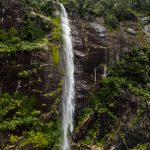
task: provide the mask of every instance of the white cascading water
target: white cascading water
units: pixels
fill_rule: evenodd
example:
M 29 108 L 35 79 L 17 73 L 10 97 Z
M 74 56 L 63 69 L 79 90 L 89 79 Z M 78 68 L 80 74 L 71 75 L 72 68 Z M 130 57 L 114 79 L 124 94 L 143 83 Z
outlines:
M 61 4 L 60 3 L 61 9 L 61 24 L 63 43 L 63 52 L 64 70 L 64 76 L 63 95 L 63 133 L 63 139 L 62 150 L 70 150 L 69 134 L 71 134 L 73 131 L 73 117 L 75 105 L 74 100 L 75 93 L 74 88 L 74 67 L 73 56 L 74 58 L 72 42 L 70 25 L 69 24 L 69 20 L 67 16 L 67 13 L 63 5 Z

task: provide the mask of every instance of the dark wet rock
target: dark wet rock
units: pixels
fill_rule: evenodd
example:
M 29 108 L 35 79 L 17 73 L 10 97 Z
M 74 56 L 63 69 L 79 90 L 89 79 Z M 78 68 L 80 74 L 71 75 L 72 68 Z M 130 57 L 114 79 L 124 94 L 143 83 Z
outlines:
M 41 109 L 45 112 L 49 111 L 53 102 L 54 102 L 55 98 L 49 96 L 45 96 L 45 94 L 48 94 L 55 91 L 58 87 L 58 83 L 60 82 L 61 78 L 61 76 L 58 71 L 56 67 L 53 65 L 51 56 L 51 52 L 44 49 L 40 49 L 42 50 L 31 52 L 17 52 L 13 54 L 1 53 L 0 56 L 0 78 L 1 92 L 6 93 L 14 94 L 16 92 L 21 92 L 24 94 L 29 95 L 33 95 L 35 96 L 37 100 L 37 104 L 36 106 Z M 22 72 L 23 71 L 31 72 L 31 73 L 28 77 L 24 78 L 18 77 L 18 73 Z M 18 84 L 19 82 L 19 86 L 18 88 Z
M 148 107 L 148 103 L 145 109 L 141 112 L 142 111 L 140 107 L 139 100 L 139 98 L 131 94 L 129 91 L 125 90 L 126 91 L 122 91 L 121 94 L 116 101 L 114 105 L 115 110 L 114 110 L 117 115 L 119 122 L 118 121 L 117 132 L 117 138 L 113 141 L 109 142 L 108 140 L 106 147 L 104 148 L 107 150 L 111 150 L 113 147 L 113 150 L 127 150 L 130 148 L 134 148 L 138 146 L 138 144 L 145 144 L 150 142 L 150 125 L 149 127 L 150 121 L 150 107 Z M 122 138 L 120 135 L 121 133 L 123 136 Z
M 150 125 L 149 127 L 150 120 L 149 116 L 146 111 L 141 115 L 141 118 L 140 116 L 139 120 L 135 126 L 133 128 L 128 130 L 125 135 L 125 139 L 128 146 L 129 147 L 131 148 L 136 147 L 139 143 L 143 144 L 148 143 L 150 142 Z
M 19 29 L 21 26 L 23 16 L 23 12 L 24 10 L 22 6 L 22 4 L 20 0 L 1 0 L 0 3 L 0 27 L 2 27 L 6 29 L 10 28 L 11 27 L 16 27 L 14 28 Z

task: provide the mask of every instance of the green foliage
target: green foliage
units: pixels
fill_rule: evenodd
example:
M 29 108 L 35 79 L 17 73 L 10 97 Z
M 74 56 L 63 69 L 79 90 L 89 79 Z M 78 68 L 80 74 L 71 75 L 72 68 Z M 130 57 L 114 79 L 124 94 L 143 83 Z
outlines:
M 5 29 L 0 29 L 0 42 L 4 41 L 3 42 L 5 41 L 10 42 L 15 41 L 14 38 L 17 38 L 17 30 L 16 29 L 12 27 L 13 28 L 11 28 L 7 31 L 3 30 Z
M 109 27 L 114 28 L 118 27 L 119 23 L 119 22 L 115 15 L 108 15 L 106 18 L 106 23 Z
M 21 26 L 18 31 L 13 27 L 9 29 L 6 32 L 5 30 L 0 28 L 0 52 L 12 52 L 28 50 L 28 51 L 35 50 L 36 50 L 46 45 L 47 43 L 46 39 L 45 41 L 47 35 L 51 30 L 52 22 L 50 17 L 43 13 L 41 9 L 47 2 L 46 1 L 36 0 L 38 1 L 33 1 L 23 0 L 22 2 L 23 4 L 22 9 L 24 9 L 23 12 L 23 18 L 21 19 L 22 21 Z M 40 5 L 40 9 L 36 9 L 39 7 Z M 46 41 L 45 42 L 45 43 L 42 42 Z M 43 45 L 40 44 L 45 44 Z
M 30 14 L 28 15 L 27 15 L 23 21 L 23 28 L 22 28 L 20 36 L 22 40 L 26 40 L 31 41 L 38 39 L 44 36 L 45 35 L 43 30 L 42 30 L 41 26 L 38 26 L 38 21 L 37 23 L 38 18 L 35 16 Z M 32 16 L 29 16 L 30 15 Z
M 108 114 L 112 119 L 116 119 L 116 118 L 113 112 L 110 111 L 110 108 L 113 107 L 114 98 L 120 95 L 122 88 L 124 88 L 126 86 L 126 82 L 123 78 L 115 77 L 110 77 L 106 78 L 101 81 L 101 85 L 102 87 L 100 91 L 95 95 L 95 94 L 91 97 L 91 101 L 90 102 L 94 111 L 98 113 L 99 114 L 104 113 L 108 113 Z
M 122 2 L 121 0 L 120 2 L 116 3 L 113 8 L 113 11 L 115 15 L 120 21 L 125 20 L 130 20 L 134 21 L 136 18 L 134 11 L 132 11 L 131 7 L 130 9 L 128 3 L 125 1 Z
M 150 42 L 146 39 L 145 38 L 143 33 L 138 33 L 136 36 L 137 41 L 138 39 L 139 45 L 140 45 L 145 48 L 145 49 L 150 48 Z
M 42 31 L 42 29 L 36 26 L 35 22 L 31 21 L 31 19 L 27 19 L 26 23 L 24 23 L 24 27 L 25 26 L 22 31 L 21 34 L 17 32 L 18 31 L 14 28 L 11 28 L 7 31 L 3 30 L 5 29 L 0 29 L 0 52 L 15 52 L 20 50 L 22 51 L 26 50 L 30 51 L 33 50 L 37 50 L 37 49 L 42 47 L 46 45 L 48 42 L 47 37 L 46 39 L 44 35 L 44 31 Z
M 148 150 L 148 144 L 138 144 L 138 146 L 132 149 L 128 149 L 131 150 Z
M 113 92 L 115 89 L 119 92 L 121 88 L 122 89 L 127 89 L 133 94 L 140 97 L 145 100 L 148 99 L 149 101 L 149 90 L 147 86 L 147 85 L 150 81 L 150 58 L 150 49 L 133 49 L 124 56 L 122 61 L 117 63 L 110 72 L 109 77 L 103 81 L 101 82 L 105 82 L 104 86 L 105 88 L 107 84 L 107 88 L 109 87 L 113 87 Z M 116 84 L 112 84 L 110 81 L 109 83 L 111 77 L 115 83 Z M 118 82 L 115 81 L 119 80 L 118 81 Z M 106 80 L 107 82 L 104 81 Z M 120 85 L 119 83 L 120 81 Z
M 17 93 L 13 96 L 12 96 L 8 94 L 4 94 L 0 95 L 0 132 L 4 132 L 8 131 L 11 133 L 10 138 L 10 144 L 14 144 L 18 143 L 16 148 L 18 149 L 22 149 L 25 145 L 31 144 L 33 148 L 46 148 L 50 147 L 51 148 L 55 148 L 59 142 L 60 132 L 59 130 L 60 126 L 59 118 L 54 120 L 55 121 L 50 121 L 46 123 L 44 123 L 39 119 L 41 114 L 40 110 L 35 109 L 35 102 L 36 102 L 34 97 L 30 97 L 19 94 L 21 93 Z
M 37 72 L 36 68 L 34 68 L 30 70 L 25 70 L 18 73 L 17 76 L 20 78 L 29 78 L 29 76 L 33 75 L 31 74 L 36 74 Z
M 4 29 L 0 29 L 0 41 L 5 41 L 7 38 L 7 33 Z
M 33 144 L 34 149 L 35 148 L 39 148 L 37 147 L 43 148 L 48 147 L 49 142 L 48 141 L 45 136 L 46 135 L 41 132 L 37 132 L 31 131 L 28 133 L 28 139 L 22 142 L 24 146 L 25 145 L 29 143 Z
M 43 38 L 39 39 L 38 39 L 32 42 L 24 41 L 20 41 L 20 40 L 14 43 L 10 42 L 12 43 L 4 42 L 0 42 L 0 52 L 11 53 L 13 53 L 17 51 L 34 51 L 39 49 L 42 48 L 48 44 L 48 41 L 46 37 Z
M 21 71 L 23 72 L 19 72 L 17 76 L 20 78 L 28 78 L 30 75 L 31 74 L 27 71 Z
M 62 0 L 59 2 L 61 2 L 67 7 L 65 8 L 70 8 L 67 10 L 73 11 L 74 14 L 75 12 L 82 17 L 83 17 L 87 14 L 90 14 L 104 17 L 106 21 L 106 24 L 112 28 L 116 28 L 118 25 L 118 20 L 120 21 L 129 20 L 136 21 L 137 19 L 137 15 L 138 17 L 140 13 L 148 15 L 149 14 L 150 6 L 150 2 L 147 0 L 142 1 L 136 0 L 123 0 L 125 1 L 119 0 L 92 0 L 94 1 L 88 0 L 66 0 Z
M 21 94 L 17 94 L 13 96 L 13 97 L 8 94 L 4 94 L 0 96 L 0 111 L 1 109 L 0 118 L 1 122 L 0 123 L 0 130 L 4 130 L 8 129 L 10 130 L 14 130 L 19 126 L 23 125 L 24 124 L 28 125 L 29 124 L 36 120 L 35 116 L 29 116 L 35 111 L 34 108 L 32 111 L 32 107 L 33 108 L 35 103 L 35 99 L 32 97 L 22 96 Z M 14 115 L 13 116 L 9 115 L 12 111 Z M 2 119 L 7 116 L 8 116 L 8 118 L 4 120 Z M 15 114 L 14 112 L 15 109 Z
M 50 46 L 52 53 L 52 59 L 54 64 L 57 65 L 59 64 L 59 48 L 55 45 L 51 45 L 51 48 Z
M 128 86 L 128 90 L 133 94 L 139 97 L 140 97 L 141 101 L 141 103 L 145 103 L 145 102 L 150 100 L 150 96 L 149 91 L 147 88 L 143 88 L 136 86 L 133 85 L 129 83 Z
M 87 132 L 83 140 L 80 141 L 80 144 L 87 145 L 92 145 L 94 143 L 98 142 L 97 139 L 97 135 L 99 131 L 100 122 L 97 120 L 91 124 L 90 127 Z
M 150 50 L 148 49 L 133 49 L 128 53 L 123 56 L 123 59 L 118 64 L 113 67 L 112 71 L 110 71 L 110 75 L 116 77 L 118 76 L 121 77 L 125 78 L 126 80 L 136 86 L 138 85 L 136 84 L 142 84 L 140 85 L 146 86 L 146 85 L 149 81 L 149 73 L 150 71 L 149 60 L 150 62 L 149 57 Z
M 53 15 L 56 10 L 55 9 L 55 8 L 53 4 L 53 0 L 31 0 L 33 1 L 27 0 L 22 0 L 23 2 L 23 4 L 29 12 L 31 9 L 32 11 L 37 12 L 44 13 L 42 14 L 51 15 L 49 16 Z
M 87 108 L 83 109 L 79 117 L 78 117 L 75 127 L 76 125 L 75 130 L 75 131 L 79 131 L 78 130 L 81 124 L 82 125 L 92 114 L 93 116 L 93 112 L 91 108 Z

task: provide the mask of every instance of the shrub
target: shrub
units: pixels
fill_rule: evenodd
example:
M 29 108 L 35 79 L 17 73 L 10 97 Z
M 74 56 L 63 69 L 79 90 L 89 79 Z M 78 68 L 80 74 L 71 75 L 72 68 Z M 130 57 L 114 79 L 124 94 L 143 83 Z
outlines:
M 0 41 L 5 41 L 7 38 L 7 33 L 4 29 L 0 29 Z
M 23 72 L 19 72 L 17 76 L 20 78 L 28 78 L 30 76 L 30 72 L 28 71 L 21 71 Z
M 17 34 L 17 30 L 13 27 L 9 29 L 8 32 L 8 37 L 11 38 L 16 36 Z
M 39 119 L 41 114 L 41 111 L 35 108 L 36 101 L 34 97 L 30 96 L 26 96 L 19 93 L 12 95 L 5 93 L 7 94 L 1 94 L 0 97 L 0 132 L 9 133 L 9 142 L 7 142 L 7 146 L 4 143 L 4 147 L 7 147 L 9 144 L 12 145 L 12 144 L 16 145 L 16 149 L 21 149 L 25 146 L 30 144 L 33 148 L 40 148 L 38 149 L 45 148 L 49 148 L 47 147 L 54 148 L 59 143 L 60 131 L 60 122 L 58 117 L 58 119 L 56 118 L 51 121 L 44 123 Z
M 108 15 L 106 18 L 106 22 L 109 27 L 112 28 L 117 28 L 119 24 L 119 23 L 118 19 L 114 16 L 116 15 Z

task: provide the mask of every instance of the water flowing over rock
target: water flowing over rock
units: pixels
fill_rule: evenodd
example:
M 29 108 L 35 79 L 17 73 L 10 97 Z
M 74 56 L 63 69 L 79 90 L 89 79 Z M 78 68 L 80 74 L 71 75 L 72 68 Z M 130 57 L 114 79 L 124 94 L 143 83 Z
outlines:
M 68 18 L 67 15 L 67 13 L 63 5 L 61 4 L 60 3 L 61 9 L 61 26 L 63 34 L 63 54 L 64 72 L 65 75 L 64 76 L 63 95 L 63 133 L 63 141 L 62 150 L 69 150 L 70 148 L 69 140 L 68 136 L 69 132 L 72 133 L 73 131 L 73 123 L 74 105 L 75 107 L 74 100 L 74 94 L 75 96 L 74 89 L 74 69 L 73 54 L 73 50 L 71 38 L 71 31 Z

